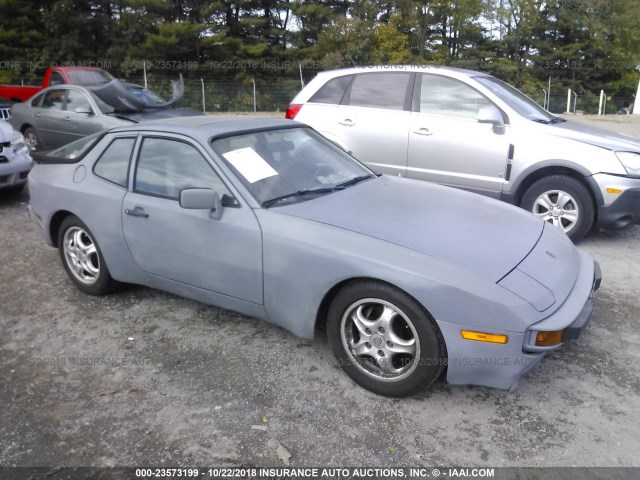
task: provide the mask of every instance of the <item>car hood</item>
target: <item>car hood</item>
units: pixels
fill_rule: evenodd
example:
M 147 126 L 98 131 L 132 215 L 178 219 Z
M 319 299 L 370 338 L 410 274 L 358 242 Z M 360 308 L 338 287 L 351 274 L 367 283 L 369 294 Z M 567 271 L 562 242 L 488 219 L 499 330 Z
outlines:
M 452 188 L 421 181 L 389 176 L 383 176 L 378 178 L 367 180 L 346 189 L 304 202 L 271 208 L 281 213 L 294 216 L 349 230 L 408 248 L 464 267 L 494 282 L 498 282 L 526 257 L 532 250 L 542 234 L 544 223 L 523 210 L 487 197 Z
M 565 122 L 548 125 L 552 134 L 558 136 L 574 140 L 615 151 L 627 151 L 640 152 L 640 138 L 634 137 L 629 135 L 619 134 L 600 128 L 570 120 Z

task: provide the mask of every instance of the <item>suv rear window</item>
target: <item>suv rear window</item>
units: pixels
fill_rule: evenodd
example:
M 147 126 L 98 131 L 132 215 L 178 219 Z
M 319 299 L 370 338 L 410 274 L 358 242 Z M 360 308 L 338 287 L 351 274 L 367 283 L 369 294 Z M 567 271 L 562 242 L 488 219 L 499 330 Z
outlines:
M 398 110 L 404 110 L 405 99 L 411 74 L 407 73 L 401 73 L 389 72 L 387 73 L 368 73 L 358 75 L 353 82 L 350 93 L 349 105 L 356 106 L 371 107 Z
M 345 76 L 337 77 L 330 80 L 322 87 L 310 98 L 309 102 L 318 103 L 335 104 L 339 104 L 346 90 L 353 78 L 353 75 L 349 75 Z

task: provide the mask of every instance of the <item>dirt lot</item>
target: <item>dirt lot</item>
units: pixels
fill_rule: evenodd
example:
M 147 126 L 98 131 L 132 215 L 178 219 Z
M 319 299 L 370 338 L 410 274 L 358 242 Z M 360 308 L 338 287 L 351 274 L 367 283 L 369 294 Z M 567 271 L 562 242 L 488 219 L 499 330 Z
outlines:
M 478 387 L 452 387 L 441 381 L 415 398 L 399 400 L 378 397 L 354 385 L 337 367 L 324 337 L 307 343 L 278 328 L 232 313 L 141 287 L 129 287 L 107 297 L 93 298 L 79 292 L 64 273 L 56 250 L 46 247 L 41 232 L 27 217 L 28 193 L 0 200 L 0 306 L 0 466 L 102 466 L 283 465 L 276 453 L 278 442 L 291 453 L 291 465 L 376 466 L 640 466 L 637 413 L 640 409 L 640 301 L 640 228 L 591 234 L 581 245 L 601 263 L 604 279 L 595 299 L 593 321 L 581 339 L 549 357 L 523 379 L 515 392 Z M 640 124 L 635 119 L 610 125 L 631 134 L 640 131 Z

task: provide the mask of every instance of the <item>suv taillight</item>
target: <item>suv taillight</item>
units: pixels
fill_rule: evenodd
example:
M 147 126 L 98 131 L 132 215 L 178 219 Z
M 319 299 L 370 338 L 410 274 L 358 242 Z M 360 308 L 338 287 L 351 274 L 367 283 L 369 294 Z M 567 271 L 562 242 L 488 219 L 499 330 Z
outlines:
M 290 104 L 288 108 L 286 113 L 285 118 L 293 120 L 295 117 L 299 112 L 303 105 L 301 104 Z

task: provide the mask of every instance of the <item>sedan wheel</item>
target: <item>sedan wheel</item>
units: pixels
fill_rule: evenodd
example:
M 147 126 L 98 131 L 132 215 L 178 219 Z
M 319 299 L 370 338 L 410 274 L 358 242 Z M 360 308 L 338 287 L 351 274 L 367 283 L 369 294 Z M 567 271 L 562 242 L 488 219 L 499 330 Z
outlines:
M 30 151 L 34 151 L 38 149 L 40 144 L 39 139 L 37 133 L 34 128 L 28 127 L 24 132 L 25 143 Z
M 77 217 L 69 216 L 63 221 L 59 231 L 58 244 L 61 258 L 64 266 L 69 276 L 80 290 L 86 293 L 95 295 L 105 293 L 111 290 L 114 283 L 110 275 L 99 248 L 88 228 Z
M 364 387 L 378 394 L 399 397 L 415 394 L 430 385 L 441 373 L 446 357 L 443 340 L 435 322 L 414 299 L 389 285 L 377 282 L 354 282 L 340 291 L 331 305 L 327 324 L 330 343 L 341 366 L 351 378 Z
M 577 179 L 564 175 L 553 175 L 541 179 L 532 184 L 525 193 L 521 206 L 543 220 L 550 223 L 568 236 L 572 241 L 577 241 L 583 238 L 593 225 L 595 216 L 595 205 L 590 193 L 584 185 Z

